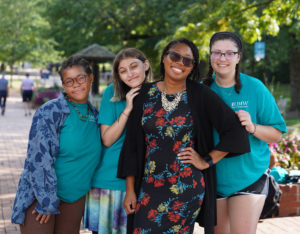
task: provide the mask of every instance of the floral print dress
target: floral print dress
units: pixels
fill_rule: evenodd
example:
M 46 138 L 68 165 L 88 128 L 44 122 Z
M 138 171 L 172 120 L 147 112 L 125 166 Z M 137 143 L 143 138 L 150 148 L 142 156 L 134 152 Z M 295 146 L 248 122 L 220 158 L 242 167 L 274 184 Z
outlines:
M 194 146 L 193 137 L 193 121 L 190 108 L 188 104 L 186 91 L 182 96 L 177 108 L 168 112 L 163 109 L 161 101 L 161 93 L 154 83 L 148 93 L 147 101 L 143 106 L 142 124 L 145 134 L 146 150 L 144 175 L 138 200 L 134 221 L 134 233 L 148 234 L 149 233 L 193 233 L 194 225 L 195 220 L 200 211 L 204 195 L 204 180 L 202 172 L 190 164 L 185 164 L 180 161 L 177 156 L 181 149 Z M 168 100 L 171 101 L 176 95 L 167 95 Z

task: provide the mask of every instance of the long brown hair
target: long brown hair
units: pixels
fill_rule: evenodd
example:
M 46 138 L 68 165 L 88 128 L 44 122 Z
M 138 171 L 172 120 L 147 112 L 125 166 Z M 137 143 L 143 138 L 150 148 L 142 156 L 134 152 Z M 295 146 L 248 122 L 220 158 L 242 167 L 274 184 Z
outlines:
M 243 44 L 239 36 L 232 32 L 228 32 L 224 31 L 225 32 L 218 32 L 214 34 L 213 35 L 210 40 L 210 52 L 213 45 L 216 41 L 223 40 L 229 40 L 233 42 L 237 46 L 239 55 L 242 56 L 243 48 Z M 236 65 L 235 70 L 235 89 L 236 93 L 239 93 L 241 87 L 240 76 L 240 62 Z M 213 75 L 214 72 L 209 58 L 209 70 L 206 77 L 203 82 L 205 84 L 209 86 L 214 82 L 213 77 L 212 79 Z
M 126 95 L 127 93 L 130 89 L 121 79 L 119 75 L 119 70 L 118 72 L 119 65 L 121 61 L 122 60 L 126 58 L 134 58 L 138 59 L 144 63 L 147 59 L 144 53 L 139 50 L 135 48 L 126 48 L 119 51 L 119 52 L 116 56 L 113 63 L 113 71 L 112 78 L 114 86 L 114 95 L 112 99 L 112 101 L 117 101 L 124 100 L 126 99 Z M 145 81 L 143 82 L 147 82 L 152 81 L 153 77 L 152 73 L 151 64 L 148 69 L 145 73 Z

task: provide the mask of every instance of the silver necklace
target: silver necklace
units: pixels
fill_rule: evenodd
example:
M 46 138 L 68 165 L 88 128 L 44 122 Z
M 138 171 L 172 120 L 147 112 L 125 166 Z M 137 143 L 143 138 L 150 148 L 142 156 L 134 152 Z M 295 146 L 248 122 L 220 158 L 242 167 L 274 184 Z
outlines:
M 184 88 L 183 90 L 177 93 L 175 97 L 172 101 L 170 101 L 167 99 L 165 91 L 162 91 L 161 94 L 161 99 L 162 105 L 165 111 L 166 110 L 168 112 L 175 109 L 178 105 L 181 99 L 182 95 L 185 91 Z

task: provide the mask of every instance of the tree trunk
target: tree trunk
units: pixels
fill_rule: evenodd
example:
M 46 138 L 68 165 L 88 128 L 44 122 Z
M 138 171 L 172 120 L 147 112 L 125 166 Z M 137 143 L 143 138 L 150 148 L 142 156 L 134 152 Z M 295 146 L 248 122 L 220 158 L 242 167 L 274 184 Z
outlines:
M 99 93 L 99 68 L 97 62 L 92 62 L 93 73 L 94 75 L 94 80 L 92 86 L 92 94 L 95 95 Z
M 10 63 L 9 65 L 10 69 L 10 88 L 14 87 L 13 86 L 13 69 L 14 63 Z
M 291 91 L 291 103 L 290 110 L 296 112 L 299 117 L 300 115 L 300 65 L 299 67 L 300 61 L 300 51 L 297 50 L 297 48 L 293 48 L 291 51 L 290 58 L 290 71 Z

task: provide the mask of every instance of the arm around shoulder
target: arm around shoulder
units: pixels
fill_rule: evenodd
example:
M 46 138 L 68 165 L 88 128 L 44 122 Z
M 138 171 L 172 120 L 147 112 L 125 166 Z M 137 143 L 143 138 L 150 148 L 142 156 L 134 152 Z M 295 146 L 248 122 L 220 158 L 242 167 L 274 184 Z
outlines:
M 142 87 L 139 95 L 135 99 L 133 104 L 133 108 L 128 119 L 127 124 L 126 136 L 123 145 L 120 155 L 119 159 L 118 170 L 118 177 L 123 178 L 134 175 L 134 176 L 138 175 L 139 163 L 144 155 L 141 155 L 141 150 L 144 145 L 144 137 L 141 123 L 142 111 L 142 106 L 144 102 L 145 91 L 145 87 Z
M 245 153 L 250 152 L 250 145 L 247 131 L 245 129 L 240 123 L 240 122 L 234 111 L 230 109 L 227 105 L 217 94 L 210 90 L 207 93 L 205 105 L 206 111 L 213 125 L 216 129 L 219 134 L 220 142 L 216 145 L 215 149 L 224 152 L 229 152 L 228 156 L 232 156 L 239 155 Z

